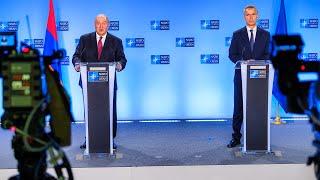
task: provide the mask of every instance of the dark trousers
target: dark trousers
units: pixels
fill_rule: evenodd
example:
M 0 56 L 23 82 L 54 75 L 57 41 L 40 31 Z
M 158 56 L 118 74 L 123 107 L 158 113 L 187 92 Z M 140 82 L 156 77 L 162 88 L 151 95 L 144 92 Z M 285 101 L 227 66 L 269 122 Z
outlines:
M 233 120 L 232 125 L 233 129 L 233 133 L 232 135 L 233 139 L 240 141 L 240 140 L 242 136 L 241 132 L 241 128 L 243 121 L 243 107 L 242 90 L 241 71 L 240 69 L 236 69 L 235 71 L 234 80 L 234 103 Z
M 117 91 L 115 88 L 114 92 L 113 103 L 113 138 L 115 138 L 117 134 L 117 102 L 116 104 L 117 100 L 116 102 L 117 95 Z

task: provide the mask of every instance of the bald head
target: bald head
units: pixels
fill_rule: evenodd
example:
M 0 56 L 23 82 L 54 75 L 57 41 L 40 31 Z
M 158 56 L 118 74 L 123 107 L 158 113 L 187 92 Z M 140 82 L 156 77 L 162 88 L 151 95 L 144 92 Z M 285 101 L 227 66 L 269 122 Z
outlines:
M 109 20 L 107 16 L 103 14 L 98 14 L 95 19 L 95 27 L 96 33 L 100 36 L 102 36 L 106 34 L 109 27 Z

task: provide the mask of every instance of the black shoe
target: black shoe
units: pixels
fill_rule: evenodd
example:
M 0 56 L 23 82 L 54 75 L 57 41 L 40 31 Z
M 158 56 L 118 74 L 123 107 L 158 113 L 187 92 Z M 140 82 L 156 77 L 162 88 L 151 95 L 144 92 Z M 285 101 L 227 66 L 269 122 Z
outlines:
M 84 142 L 80 147 L 80 149 L 86 149 L 86 142 Z M 114 142 L 113 145 L 113 149 L 115 149 L 116 151 L 117 147 L 117 146 Z
M 227 146 L 228 148 L 232 148 L 237 146 L 241 144 L 240 141 L 241 140 L 232 139 Z
M 80 144 L 80 149 L 86 149 L 86 140 L 81 146 Z

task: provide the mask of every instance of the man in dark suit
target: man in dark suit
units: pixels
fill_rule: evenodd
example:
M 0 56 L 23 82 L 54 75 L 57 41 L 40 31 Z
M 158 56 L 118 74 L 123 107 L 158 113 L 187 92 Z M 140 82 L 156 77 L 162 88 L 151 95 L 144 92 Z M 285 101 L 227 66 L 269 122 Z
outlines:
M 232 62 L 235 63 L 240 60 L 269 60 L 269 49 L 270 33 L 258 27 L 256 23 L 258 16 L 258 12 L 255 6 L 246 6 L 244 9 L 244 18 L 246 22 L 246 26 L 234 32 L 229 50 L 229 57 Z M 232 139 L 226 147 L 231 148 L 241 144 L 240 141 L 242 136 L 241 132 L 241 126 L 243 122 L 243 105 L 242 94 L 241 73 L 240 69 L 236 68 L 234 78 L 234 101 L 233 124 L 232 122 L 233 130 Z
M 80 62 L 86 62 L 90 61 L 97 62 L 99 61 L 104 62 L 116 62 L 116 71 L 118 72 L 122 71 L 125 67 L 127 62 L 123 49 L 122 40 L 115 36 L 107 32 L 109 25 L 109 20 L 107 16 L 103 14 L 100 14 L 96 16 L 94 24 L 95 24 L 95 32 L 89 33 L 81 36 L 79 43 L 73 56 L 72 62 L 76 71 L 79 72 L 80 70 Z M 113 106 L 114 106 L 113 111 L 113 138 L 117 137 L 116 136 L 117 128 L 117 123 L 116 96 L 117 84 L 115 80 L 115 86 Z M 85 143 L 79 147 L 81 148 L 85 148 Z M 81 87 L 81 78 L 79 84 Z

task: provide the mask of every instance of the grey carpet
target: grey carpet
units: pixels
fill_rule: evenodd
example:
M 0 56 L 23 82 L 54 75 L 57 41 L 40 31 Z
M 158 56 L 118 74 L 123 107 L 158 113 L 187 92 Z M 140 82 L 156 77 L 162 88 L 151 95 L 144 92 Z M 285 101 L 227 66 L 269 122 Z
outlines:
M 239 153 L 239 148 L 229 149 L 225 147 L 231 137 L 231 123 L 229 122 L 212 122 L 190 123 L 186 122 L 176 123 L 141 123 L 137 122 L 125 124 L 118 124 L 118 136 L 115 140 L 118 146 L 118 149 L 115 156 L 109 157 L 95 157 L 87 158 L 82 156 L 83 151 L 79 147 L 84 140 L 85 130 L 84 124 L 73 124 L 72 129 L 72 146 L 65 148 L 64 149 L 73 167 L 120 167 L 143 166 L 165 166 L 188 165 L 219 165 L 242 164 L 260 164 L 305 163 L 308 156 L 314 153 L 315 149 L 311 144 L 313 137 L 310 124 L 306 121 L 297 121 L 278 126 L 274 125 L 271 126 L 271 150 L 277 152 L 277 155 L 271 154 L 261 154 L 247 155 Z M 16 168 L 16 162 L 14 159 L 10 144 L 12 133 L 1 129 L 0 132 L 0 143 L 1 147 L 0 156 L 0 168 Z

